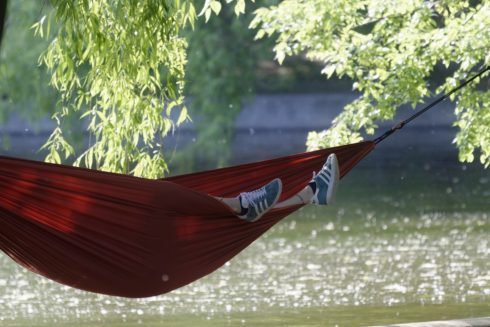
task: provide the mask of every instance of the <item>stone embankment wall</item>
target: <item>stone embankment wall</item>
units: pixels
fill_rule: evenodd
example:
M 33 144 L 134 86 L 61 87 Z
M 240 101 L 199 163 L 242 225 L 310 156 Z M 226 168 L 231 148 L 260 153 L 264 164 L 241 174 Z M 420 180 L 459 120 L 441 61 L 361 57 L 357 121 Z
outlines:
M 345 105 L 355 99 L 356 95 L 351 93 L 323 94 L 287 94 L 259 95 L 249 101 L 236 119 L 236 131 L 232 146 L 234 163 L 258 160 L 305 151 L 305 143 L 308 131 L 315 130 L 319 131 L 328 127 L 332 121 Z M 384 158 L 390 158 L 394 153 L 415 151 L 418 156 L 420 152 L 445 160 L 454 160 L 456 153 L 452 141 L 456 130 L 451 126 L 454 120 L 453 105 L 448 102 L 444 102 L 414 121 L 379 145 L 378 152 Z M 1 140 L 10 144 L 10 148 L 1 152 L 5 155 L 42 159 L 39 149 L 48 137 L 53 126 L 52 122 L 47 118 L 36 127 L 15 116 L 6 124 L 0 127 Z M 169 148 L 178 149 L 193 141 L 196 137 L 193 124 L 189 123 L 178 129 L 169 140 Z M 398 117 L 392 122 L 380 123 L 379 134 L 391 127 L 400 119 L 408 117 L 414 111 L 409 108 L 401 111 Z

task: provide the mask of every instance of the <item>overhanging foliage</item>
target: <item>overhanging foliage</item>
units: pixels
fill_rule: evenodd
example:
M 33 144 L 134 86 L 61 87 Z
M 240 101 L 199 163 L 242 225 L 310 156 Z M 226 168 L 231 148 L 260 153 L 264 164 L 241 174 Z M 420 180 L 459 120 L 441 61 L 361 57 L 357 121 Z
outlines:
M 308 149 L 313 149 L 362 140 L 362 132 L 373 134 L 377 127 L 377 122 L 393 119 L 397 109 L 404 104 L 415 106 L 431 95 L 450 90 L 460 81 L 469 77 L 472 72 L 490 63 L 490 1 L 426 1 L 418 0 L 386 1 L 368 0 L 360 1 L 346 0 L 336 1 L 314 0 L 284 0 L 279 5 L 257 10 L 252 26 L 258 28 L 257 39 L 267 35 L 277 37 L 275 48 L 276 57 L 280 62 L 287 56 L 304 55 L 311 60 L 324 63 L 323 73 L 328 77 L 334 75 L 347 76 L 353 80 L 353 89 L 361 93 L 358 99 L 347 105 L 328 130 L 310 133 L 308 137 Z M 473 161 L 476 152 L 480 152 L 480 162 L 490 166 L 490 91 L 486 88 L 478 88 L 478 83 L 473 83 L 452 98 L 456 103 L 456 125 L 459 129 L 454 141 L 460 151 L 460 160 Z M 443 84 L 437 87 L 428 84 L 428 80 L 435 68 L 441 65 L 447 67 L 450 73 Z

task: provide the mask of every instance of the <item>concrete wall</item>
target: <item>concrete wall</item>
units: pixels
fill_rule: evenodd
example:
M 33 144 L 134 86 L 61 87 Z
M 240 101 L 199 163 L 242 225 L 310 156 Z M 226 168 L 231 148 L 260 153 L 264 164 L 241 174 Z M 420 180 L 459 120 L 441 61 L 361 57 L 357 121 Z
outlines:
M 235 122 L 236 132 L 233 142 L 234 162 L 240 162 L 258 160 L 305 151 L 305 144 L 308 132 L 312 130 L 320 131 L 330 126 L 332 121 L 344 106 L 356 98 L 356 94 L 350 93 L 343 94 L 297 94 L 259 95 L 252 101 L 246 104 L 243 111 L 239 114 Z M 455 119 L 454 114 L 454 105 L 449 102 L 443 102 L 420 117 L 381 143 L 378 148 L 381 155 L 386 158 L 397 157 L 400 151 L 425 153 L 439 157 L 442 161 L 456 160 L 456 151 L 452 141 L 457 130 L 451 126 Z M 416 111 L 405 107 L 393 121 L 381 123 L 376 136 L 387 130 L 400 120 L 406 118 Z M 177 131 L 176 136 L 180 136 L 181 143 L 183 134 L 192 134 L 188 128 Z M 426 105 L 422 104 L 418 109 Z M 368 139 L 374 138 L 369 135 Z
M 236 131 L 232 146 L 234 163 L 263 159 L 305 151 L 305 143 L 308 131 L 328 128 L 332 121 L 345 105 L 355 99 L 356 95 L 352 93 L 336 94 L 287 94 L 259 95 L 245 104 L 244 109 L 238 116 L 235 123 Z M 434 108 L 379 145 L 379 151 L 385 155 L 402 150 L 427 151 L 441 156 L 455 158 L 455 149 L 451 143 L 456 130 L 451 126 L 454 119 L 452 103 L 445 102 Z M 7 151 L 1 151 L 4 155 L 28 157 L 39 159 L 43 156 L 37 152 L 49 135 L 54 124 L 47 118 L 35 128 L 24 120 L 14 116 L 7 124 L 0 127 L 2 141 L 8 140 L 12 147 Z M 193 141 L 196 137 L 193 123 L 187 123 L 176 131 L 168 141 L 169 147 L 178 149 Z M 394 121 L 381 124 L 378 135 L 392 126 L 400 119 L 405 118 L 415 111 L 406 108 Z

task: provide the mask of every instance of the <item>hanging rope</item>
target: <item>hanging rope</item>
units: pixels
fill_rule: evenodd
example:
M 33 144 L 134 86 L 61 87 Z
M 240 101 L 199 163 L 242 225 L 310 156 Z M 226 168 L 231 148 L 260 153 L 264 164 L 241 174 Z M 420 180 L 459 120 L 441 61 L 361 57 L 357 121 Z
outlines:
M 397 124 L 380 136 L 373 141 L 377 144 L 379 143 L 392 134 L 396 131 L 401 129 L 407 124 L 441 102 L 448 98 L 454 93 L 462 88 L 489 70 L 490 70 L 490 66 L 487 66 L 472 77 L 466 80 L 459 85 L 443 95 L 431 103 L 408 118 L 402 121 Z

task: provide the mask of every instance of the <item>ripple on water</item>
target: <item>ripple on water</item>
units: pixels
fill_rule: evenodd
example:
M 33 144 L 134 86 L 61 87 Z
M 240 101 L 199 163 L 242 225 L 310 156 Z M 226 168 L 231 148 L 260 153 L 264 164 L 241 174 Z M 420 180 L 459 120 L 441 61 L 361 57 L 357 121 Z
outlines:
M 176 313 L 203 313 L 209 316 L 219 313 L 254 311 L 269 307 L 317 307 L 337 305 L 389 305 L 420 302 L 424 303 L 463 302 L 472 297 L 490 296 L 490 244 L 486 231 L 490 230 L 490 220 L 488 214 L 424 214 L 418 217 L 396 217 L 382 219 L 370 213 L 368 220 L 350 220 L 345 213 L 341 221 L 319 222 L 312 227 L 312 222 L 287 221 L 260 239 L 216 273 L 166 295 L 146 299 L 130 300 L 103 296 L 74 290 L 57 284 L 26 271 L 5 256 L 0 256 L 0 319 L 31 319 L 35 316 L 37 321 L 52 321 L 59 318 L 74 319 L 85 316 L 101 321 L 116 317 L 123 321 L 137 317 Z

